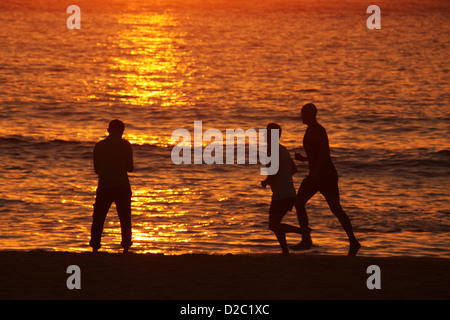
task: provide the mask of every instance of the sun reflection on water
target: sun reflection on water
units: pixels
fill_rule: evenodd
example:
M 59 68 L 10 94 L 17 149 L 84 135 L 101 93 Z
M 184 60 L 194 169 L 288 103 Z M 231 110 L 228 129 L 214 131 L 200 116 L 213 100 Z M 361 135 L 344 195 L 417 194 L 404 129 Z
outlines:
M 133 191 L 132 203 L 133 239 L 133 248 L 134 252 L 147 253 L 162 253 L 170 251 L 174 249 L 173 247 L 180 243 L 187 243 L 192 240 L 187 233 L 188 229 L 188 224 L 178 220 L 188 212 L 182 210 L 175 210 L 170 206 L 173 204 L 190 202 L 190 196 L 193 192 L 188 188 L 181 188 L 177 189 L 171 188 L 166 189 L 150 188 L 142 188 Z M 113 235 L 113 242 L 117 244 L 121 242 L 120 227 L 119 221 L 115 220 L 110 222 L 110 228 L 105 229 L 109 234 Z M 105 248 L 106 251 L 113 252 L 118 249 L 113 248 Z
M 185 84 L 184 77 L 189 77 L 188 66 L 183 59 L 187 52 L 178 48 L 185 46 L 184 36 L 177 28 L 176 19 L 167 13 L 154 13 L 150 15 L 132 14 L 125 14 L 117 21 L 122 27 L 117 36 L 117 47 L 122 53 L 112 58 L 110 67 L 114 81 L 106 82 L 109 88 L 108 95 L 114 100 L 139 106 L 154 105 L 162 107 L 173 106 L 182 106 L 188 104 L 186 94 L 181 89 Z
M 147 144 L 162 147 L 167 147 L 175 145 L 177 142 L 171 139 L 171 137 L 165 136 L 148 135 L 142 134 L 134 134 L 125 133 L 124 138 L 133 144 L 142 145 Z
M 169 12 L 145 14 L 123 14 L 118 21 L 121 27 L 115 40 L 115 46 L 121 52 L 112 58 L 110 64 L 111 76 L 107 82 L 109 100 L 145 107 L 153 106 L 158 107 L 174 107 L 185 106 L 190 104 L 182 88 L 187 85 L 185 79 L 189 77 L 189 59 L 186 59 L 187 51 L 183 49 L 186 44 L 184 39 L 186 35 L 177 28 L 177 21 Z M 189 230 L 186 224 L 178 221 L 188 212 L 179 208 L 173 208 L 177 204 L 189 204 L 192 200 L 193 192 L 188 188 L 153 188 L 133 186 L 132 208 L 133 216 L 133 241 L 135 250 L 145 253 L 160 253 L 170 251 L 174 244 L 190 242 L 190 237 L 185 233 Z M 172 146 L 178 143 L 167 136 L 138 134 L 129 131 L 123 136 L 133 144 L 138 145 L 147 144 L 162 147 Z M 118 221 L 113 221 L 114 228 L 107 230 L 115 235 L 114 243 L 120 243 L 120 226 Z

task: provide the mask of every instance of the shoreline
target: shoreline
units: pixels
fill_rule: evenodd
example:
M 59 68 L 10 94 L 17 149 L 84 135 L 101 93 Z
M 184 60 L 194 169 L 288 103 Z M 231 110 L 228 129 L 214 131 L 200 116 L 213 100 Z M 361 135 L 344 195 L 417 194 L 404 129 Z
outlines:
M 74 299 L 100 300 L 107 299 L 182 300 L 299 300 L 336 299 L 367 300 L 376 299 L 391 300 L 406 299 L 445 300 L 450 299 L 450 259 L 445 258 L 409 257 L 354 257 L 327 255 L 293 254 L 286 259 L 276 254 L 218 255 L 196 254 L 175 255 L 149 254 L 83 253 L 36 251 L 0 251 L 0 299 L 15 300 L 28 299 L 49 300 Z M 67 279 L 72 275 L 66 271 L 70 265 L 79 265 L 81 290 L 69 290 L 66 285 Z M 366 283 L 371 274 L 366 271 L 370 265 L 379 265 L 381 289 L 368 289 Z

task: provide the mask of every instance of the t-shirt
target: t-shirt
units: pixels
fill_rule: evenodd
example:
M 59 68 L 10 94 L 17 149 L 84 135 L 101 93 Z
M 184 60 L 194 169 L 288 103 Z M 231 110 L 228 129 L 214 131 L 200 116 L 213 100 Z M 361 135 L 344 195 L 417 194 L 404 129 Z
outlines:
M 99 178 L 98 185 L 98 189 L 102 189 L 115 186 L 124 186 L 131 189 L 128 177 L 127 170 L 130 171 L 133 169 L 133 153 L 131 144 L 126 140 L 118 136 L 109 135 L 107 138 L 97 143 L 94 148 L 94 167 L 96 168 Z
M 315 170 L 318 170 L 320 180 L 321 179 L 333 179 L 337 178 L 337 172 L 334 165 L 330 155 L 330 151 L 328 138 L 327 133 L 324 127 L 319 124 L 314 124 L 316 125 L 308 126 L 303 139 L 303 145 L 308 159 L 310 174 Z M 320 155 L 323 158 L 319 158 Z
M 297 196 L 296 195 L 296 191 L 294 187 L 292 176 L 292 168 L 293 162 L 288 151 L 284 146 L 280 144 L 279 147 L 279 168 L 277 173 L 275 174 L 271 183 L 272 195 L 272 200 L 278 200 Z

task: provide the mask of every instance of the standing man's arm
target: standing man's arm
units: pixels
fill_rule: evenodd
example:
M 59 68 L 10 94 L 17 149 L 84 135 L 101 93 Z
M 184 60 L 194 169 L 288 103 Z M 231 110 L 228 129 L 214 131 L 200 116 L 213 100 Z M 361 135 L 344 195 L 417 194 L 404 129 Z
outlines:
M 133 159 L 133 152 L 131 144 L 129 142 L 129 150 L 127 158 L 127 171 L 129 172 L 133 172 L 134 168 Z
M 98 152 L 97 148 L 97 144 L 94 148 L 93 155 L 93 160 L 94 170 L 96 174 L 98 174 L 99 168 L 98 157 L 97 152 Z

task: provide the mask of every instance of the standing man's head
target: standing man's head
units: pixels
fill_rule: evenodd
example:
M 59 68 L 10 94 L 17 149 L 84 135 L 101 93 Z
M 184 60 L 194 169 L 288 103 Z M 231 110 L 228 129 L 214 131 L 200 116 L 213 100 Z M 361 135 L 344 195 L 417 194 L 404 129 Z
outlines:
M 117 119 L 113 120 L 109 123 L 108 131 L 110 135 L 117 136 L 121 137 L 124 131 L 125 127 L 124 123 L 121 121 Z
M 312 103 L 308 103 L 303 106 L 301 112 L 301 118 L 304 124 L 311 124 L 315 122 L 316 122 L 317 109 L 315 105 Z

